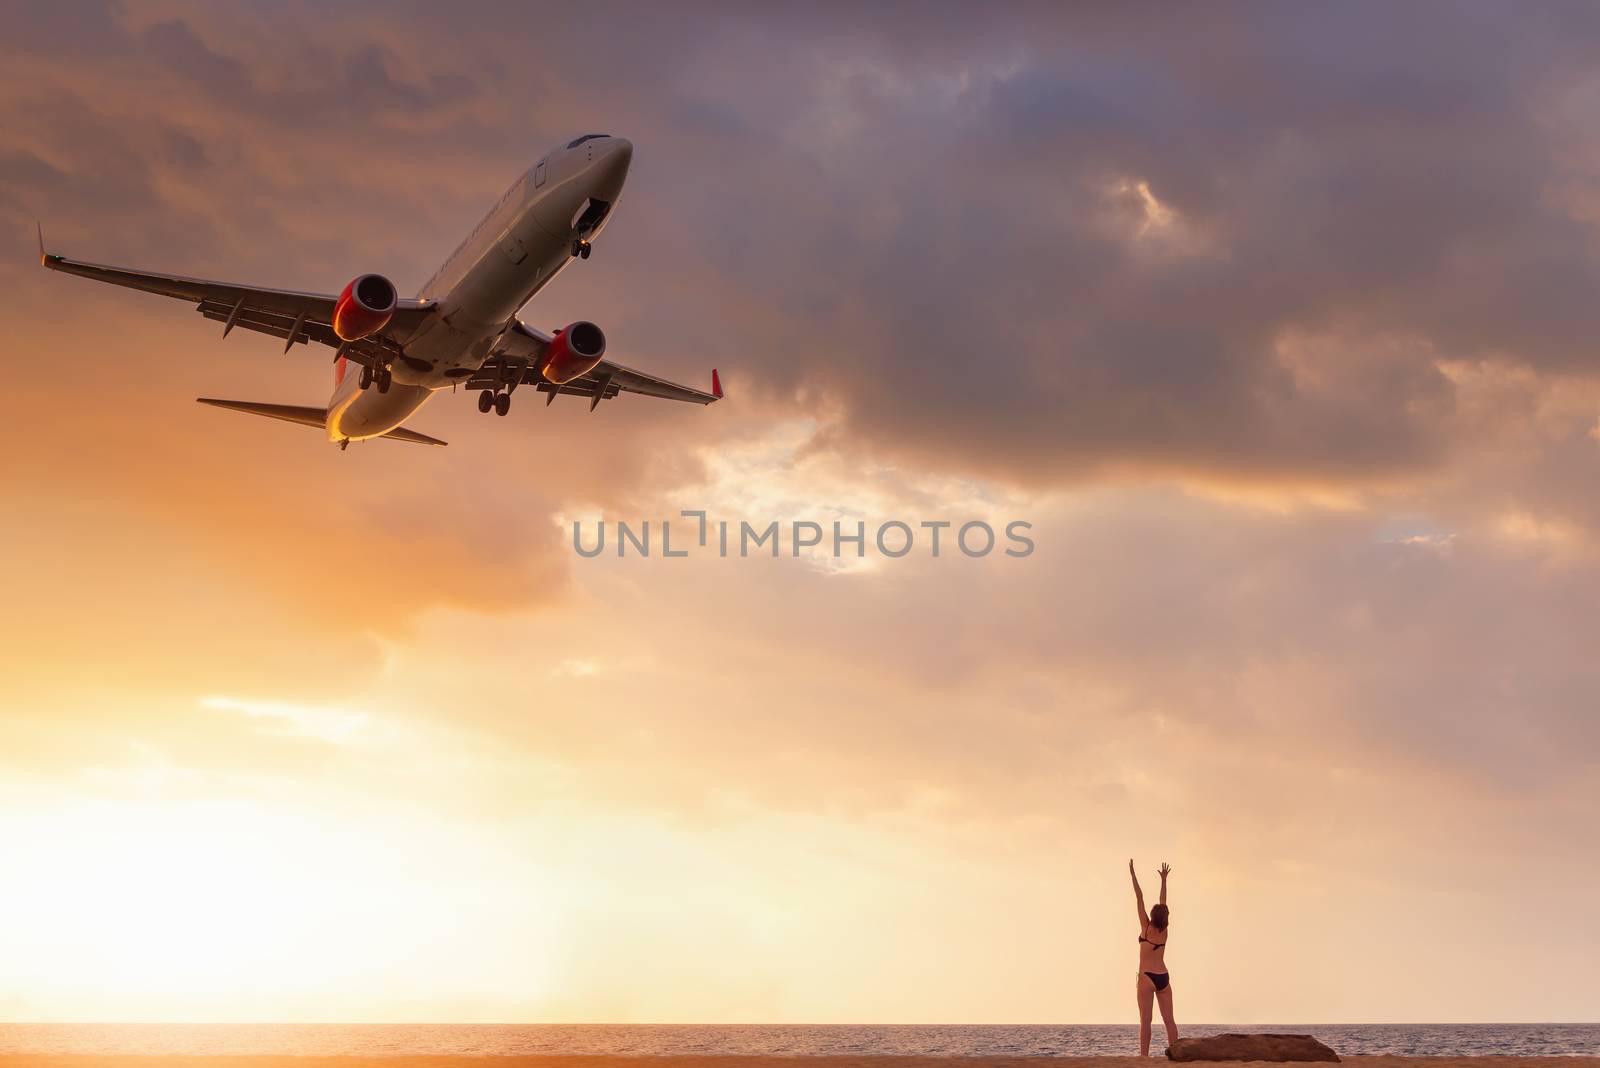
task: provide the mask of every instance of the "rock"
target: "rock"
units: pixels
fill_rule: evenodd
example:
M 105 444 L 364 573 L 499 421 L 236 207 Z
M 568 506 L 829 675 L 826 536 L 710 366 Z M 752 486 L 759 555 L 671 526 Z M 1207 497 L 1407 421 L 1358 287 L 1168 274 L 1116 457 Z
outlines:
M 1339 1062 L 1340 1058 L 1331 1048 L 1309 1035 L 1275 1034 L 1246 1034 L 1231 1033 L 1199 1038 L 1180 1038 L 1165 1054 L 1173 1061 L 1262 1061 L 1275 1062 L 1306 1061 Z

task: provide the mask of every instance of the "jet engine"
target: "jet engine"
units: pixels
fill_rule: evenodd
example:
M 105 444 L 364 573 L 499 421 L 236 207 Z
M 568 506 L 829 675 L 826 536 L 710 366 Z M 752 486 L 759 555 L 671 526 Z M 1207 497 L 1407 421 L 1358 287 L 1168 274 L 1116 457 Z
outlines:
M 360 340 L 379 331 L 389 322 L 397 305 L 397 290 L 391 281 L 379 274 L 365 274 L 351 281 L 340 294 L 333 313 L 332 327 L 342 341 Z
M 605 337 L 600 328 L 591 322 L 578 321 L 558 331 L 548 346 L 539 367 L 542 378 L 554 384 L 564 384 L 582 376 L 594 368 L 601 360 L 605 351 Z

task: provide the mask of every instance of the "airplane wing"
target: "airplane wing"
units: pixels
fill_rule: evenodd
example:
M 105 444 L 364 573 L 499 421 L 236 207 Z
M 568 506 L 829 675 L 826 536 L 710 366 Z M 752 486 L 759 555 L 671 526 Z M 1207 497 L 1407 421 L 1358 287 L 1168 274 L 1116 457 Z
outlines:
M 539 376 L 537 367 L 553 337 L 518 320 L 502 339 L 483 368 L 465 384 L 468 389 L 492 388 L 509 380 L 530 385 L 548 394 L 567 393 L 591 398 L 591 412 L 602 399 L 610 399 L 623 392 L 706 405 L 721 399 L 723 395 L 717 370 L 712 370 L 712 388 L 710 392 L 684 385 L 604 359 L 586 375 L 560 386 L 544 381 Z
M 315 341 L 337 349 L 342 343 L 330 325 L 337 295 L 266 288 L 166 274 L 76 260 L 45 251 L 41 227 L 39 235 L 39 259 L 46 268 L 194 303 L 203 317 L 224 323 L 224 337 L 235 326 L 287 339 L 285 349 Z M 360 364 L 375 364 L 393 356 L 433 306 L 430 301 L 400 300 L 388 326 L 379 334 L 346 347 L 346 357 Z
M 40 228 L 39 259 L 46 268 L 194 303 L 203 317 L 224 323 L 224 337 L 236 326 L 286 339 L 285 350 L 314 341 L 343 352 L 352 363 L 381 367 L 403 357 L 402 347 L 436 306 L 431 301 L 400 300 L 388 325 L 378 334 L 347 345 L 333 331 L 331 321 L 337 295 L 265 288 L 86 262 L 46 252 Z M 723 397 L 717 372 L 713 369 L 710 393 L 605 360 L 583 377 L 560 386 L 541 380 L 536 368 L 553 336 L 515 320 L 485 365 L 464 384 L 474 390 L 512 381 L 532 385 L 542 392 L 574 394 L 591 398 L 591 411 L 601 401 L 625 392 L 706 405 Z

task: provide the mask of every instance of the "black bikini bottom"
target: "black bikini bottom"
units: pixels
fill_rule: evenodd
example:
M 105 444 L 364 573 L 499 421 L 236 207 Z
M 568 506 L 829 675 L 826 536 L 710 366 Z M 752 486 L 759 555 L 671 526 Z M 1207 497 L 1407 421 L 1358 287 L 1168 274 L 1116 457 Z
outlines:
M 1169 981 L 1169 974 L 1164 972 L 1160 973 L 1147 971 L 1142 973 L 1149 978 L 1154 985 L 1157 992 L 1167 989 Z

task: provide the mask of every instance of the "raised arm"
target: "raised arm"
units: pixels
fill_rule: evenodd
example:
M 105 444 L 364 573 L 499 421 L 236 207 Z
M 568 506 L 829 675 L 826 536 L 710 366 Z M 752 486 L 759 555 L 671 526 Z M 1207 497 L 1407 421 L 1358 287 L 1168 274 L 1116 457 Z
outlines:
M 1130 858 L 1129 869 L 1135 895 L 1138 913 L 1141 924 L 1141 934 L 1149 925 L 1150 921 L 1145 905 L 1141 888 L 1134 867 L 1134 862 Z
M 1163 862 L 1159 870 L 1160 878 L 1160 893 L 1159 902 L 1162 906 L 1167 904 L 1167 879 L 1171 869 L 1169 864 Z

